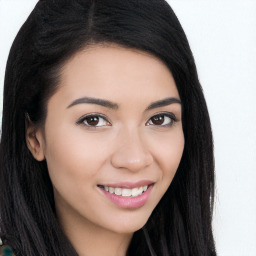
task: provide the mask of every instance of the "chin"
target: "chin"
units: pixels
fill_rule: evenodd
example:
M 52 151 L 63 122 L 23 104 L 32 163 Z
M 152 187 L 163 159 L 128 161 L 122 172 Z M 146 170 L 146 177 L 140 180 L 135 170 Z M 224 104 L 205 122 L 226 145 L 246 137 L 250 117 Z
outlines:
M 127 219 L 119 222 L 119 223 L 117 222 L 112 225 L 111 230 L 116 233 L 121 234 L 127 234 L 134 233 L 144 227 L 147 222 L 149 218 L 148 216 L 140 219 L 137 218 L 137 219 L 131 216 L 129 219 L 129 217 L 125 218 Z

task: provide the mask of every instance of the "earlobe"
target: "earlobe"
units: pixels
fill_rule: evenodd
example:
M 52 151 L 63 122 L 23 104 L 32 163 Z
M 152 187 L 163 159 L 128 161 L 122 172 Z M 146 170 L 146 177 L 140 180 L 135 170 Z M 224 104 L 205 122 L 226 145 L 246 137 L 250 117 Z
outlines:
M 28 114 L 26 114 L 26 140 L 27 146 L 30 151 L 35 159 L 38 161 L 43 161 L 45 158 L 43 147 L 43 137 L 41 129 L 37 128 L 35 124 L 31 121 Z

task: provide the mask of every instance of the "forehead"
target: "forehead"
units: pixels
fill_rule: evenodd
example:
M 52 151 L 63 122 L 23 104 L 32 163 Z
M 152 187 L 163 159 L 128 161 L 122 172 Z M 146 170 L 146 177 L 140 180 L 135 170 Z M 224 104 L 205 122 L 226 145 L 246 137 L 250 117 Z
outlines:
M 125 99 L 129 98 L 130 102 L 143 102 L 143 99 L 147 99 L 147 102 L 160 98 L 165 98 L 169 96 L 179 98 L 175 83 L 171 73 L 166 65 L 158 58 L 148 53 L 136 49 L 124 48 L 120 46 L 112 45 L 105 46 L 99 45 L 95 45 L 79 52 L 72 57 L 64 66 L 61 73 L 61 79 L 59 92 L 62 96 L 64 100 L 73 100 L 77 98 L 86 96 L 89 97 L 106 98 L 115 102 L 121 102 Z

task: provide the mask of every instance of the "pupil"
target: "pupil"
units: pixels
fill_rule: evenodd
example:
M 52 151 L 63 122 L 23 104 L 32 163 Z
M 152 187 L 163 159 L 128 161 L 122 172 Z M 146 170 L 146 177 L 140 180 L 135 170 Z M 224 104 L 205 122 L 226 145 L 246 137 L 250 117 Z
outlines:
M 87 122 L 88 124 L 94 126 L 92 125 L 97 125 L 99 122 L 99 118 L 96 116 L 90 116 L 92 117 L 88 117 Z
M 163 124 L 164 120 L 164 116 L 162 114 L 161 116 L 157 116 L 153 117 L 153 118 L 152 122 L 156 125 L 160 125 Z

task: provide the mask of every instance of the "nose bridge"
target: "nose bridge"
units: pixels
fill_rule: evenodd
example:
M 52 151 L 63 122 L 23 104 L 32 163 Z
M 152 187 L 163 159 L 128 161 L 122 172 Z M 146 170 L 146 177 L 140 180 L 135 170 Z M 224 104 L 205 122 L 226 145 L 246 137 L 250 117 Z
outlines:
M 148 147 L 145 139 L 142 135 L 139 127 L 133 127 L 123 127 L 120 131 L 118 135 L 117 141 L 114 153 L 113 153 L 111 161 L 113 166 L 117 168 L 122 168 L 127 169 L 131 171 L 138 171 L 148 166 L 152 163 L 153 159 Z

